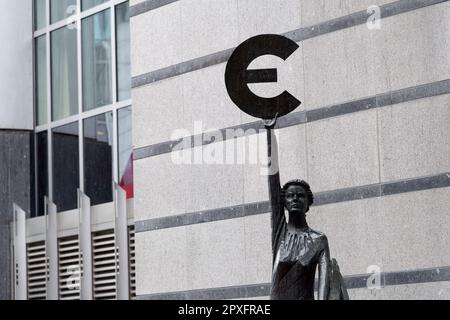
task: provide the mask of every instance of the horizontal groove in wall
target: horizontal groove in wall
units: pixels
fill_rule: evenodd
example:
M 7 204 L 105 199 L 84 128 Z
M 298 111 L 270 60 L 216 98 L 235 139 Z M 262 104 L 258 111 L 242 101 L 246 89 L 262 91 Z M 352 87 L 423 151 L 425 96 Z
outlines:
M 430 190 L 440 188 L 450 187 L 450 172 L 441 174 L 425 177 L 397 181 L 342 189 L 318 193 L 315 196 L 315 202 L 314 206 L 319 206 L 336 203 L 360 200 L 406 193 L 420 191 Z M 271 209 L 269 201 L 262 201 L 264 202 L 253 203 L 196 212 L 179 215 L 140 221 L 135 221 L 136 233 L 141 233 L 164 229 L 173 228 L 197 224 L 206 223 L 239 218 L 255 215 L 269 213 Z
M 234 48 L 230 48 L 225 50 L 194 59 L 144 74 L 133 77 L 132 82 L 132 87 L 135 88 L 180 75 L 225 62 L 229 59 Z M 303 28 L 301 28 L 284 33 L 283 35 L 297 42 L 320 36 L 329 33 L 360 25 L 366 23 L 373 13 L 365 10 Z M 449 0 L 401 0 L 380 6 L 381 17 L 386 18 L 448 1 Z M 148 1 L 136 5 L 131 8 L 131 13 L 142 12 L 148 12 L 144 8 L 151 8 L 152 3 L 165 2 L 169 1 Z
M 133 17 L 147 12 L 156 9 L 174 2 L 178 1 L 180 0 L 146 0 L 142 2 L 132 6 L 130 6 L 130 17 Z
M 219 288 L 215 288 L 199 290 L 194 290 L 178 292 L 143 295 L 138 296 L 138 300 L 218 300 L 233 299 L 256 298 L 266 297 L 270 295 L 270 283 L 247 285 Z M 384 272 L 380 273 L 381 283 L 381 288 L 388 286 L 428 283 L 450 281 L 450 267 L 442 267 L 423 269 L 394 272 Z M 366 274 L 364 275 L 354 275 L 344 277 L 345 282 L 348 289 L 360 289 L 367 288 L 367 281 L 372 274 Z
M 324 107 L 307 111 L 302 111 L 293 113 L 279 119 L 277 125 L 277 129 L 280 129 L 321 120 L 376 108 L 383 107 L 446 94 L 450 94 L 450 79 L 439 81 L 385 93 L 357 100 Z M 181 140 L 176 141 L 170 141 L 134 149 L 134 157 L 135 161 L 172 152 L 173 149 L 180 150 L 184 149 L 180 146 Z M 243 132 L 254 129 L 246 133 L 253 134 L 265 129 L 261 121 L 256 121 L 249 123 L 230 127 L 219 130 L 226 139 L 227 135 L 223 134 L 228 130 L 232 130 L 241 129 Z M 211 143 L 211 141 L 206 141 L 202 135 L 199 136 L 186 137 L 192 141 L 191 147 L 196 147 Z M 198 141 L 202 144 L 193 144 Z

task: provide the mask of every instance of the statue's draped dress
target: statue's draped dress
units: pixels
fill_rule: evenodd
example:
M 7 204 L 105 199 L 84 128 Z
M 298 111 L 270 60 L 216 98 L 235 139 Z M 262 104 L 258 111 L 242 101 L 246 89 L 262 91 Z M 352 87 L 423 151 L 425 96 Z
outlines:
M 273 269 L 271 295 L 272 300 L 314 300 L 314 285 L 316 270 L 319 266 L 319 278 L 323 280 L 318 284 L 323 287 L 318 289 L 322 295 L 321 299 L 325 299 L 328 292 L 330 266 L 331 266 L 327 239 L 324 235 L 309 228 L 294 231 L 288 230 L 284 212 L 284 208 L 281 202 L 281 188 L 280 184 L 279 173 L 269 176 L 269 183 L 272 212 L 272 239 L 273 261 Z

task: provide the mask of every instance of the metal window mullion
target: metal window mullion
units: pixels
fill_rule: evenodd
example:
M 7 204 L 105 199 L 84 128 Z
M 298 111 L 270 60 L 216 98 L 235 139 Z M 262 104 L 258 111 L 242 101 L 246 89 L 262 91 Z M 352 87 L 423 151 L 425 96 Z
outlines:
M 50 30 L 50 32 L 71 24 L 74 20 L 74 16 L 71 16 L 56 22 L 52 24 L 50 22 L 50 16 L 45 27 L 34 31 L 32 35 L 36 38 L 46 33 Z M 130 0 L 112 0 L 107 2 L 106 2 L 84 11 L 81 11 L 81 6 L 77 6 L 80 8 L 80 12 L 79 17 L 82 19 L 96 14 L 108 8 L 113 4 L 115 6 Z M 50 14 L 50 10 L 48 10 L 48 17 Z
M 80 117 L 83 120 L 102 114 L 115 111 L 129 106 L 131 105 L 132 99 L 127 100 L 121 101 L 114 104 L 107 105 L 83 112 L 81 115 L 76 114 L 65 118 L 60 120 L 54 121 L 51 124 L 38 126 L 35 129 L 36 133 L 42 132 L 47 130 L 50 125 L 50 129 L 58 128 L 74 122 L 77 122 Z
M 116 106 L 118 98 L 117 89 L 117 75 L 116 52 L 116 26 L 115 7 L 116 5 L 114 1 L 111 1 L 110 15 L 110 19 L 111 27 L 110 25 L 111 35 L 111 75 L 112 87 L 113 115 L 113 129 L 112 140 L 113 164 L 112 168 L 113 172 L 112 175 L 114 183 L 119 183 L 118 164 L 118 123 L 117 110 Z M 113 188 L 114 191 L 114 185 Z
M 83 193 L 85 189 L 84 184 L 84 148 L 83 139 L 84 135 L 83 128 L 83 121 L 81 115 L 83 112 L 83 89 L 82 52 L 82 23 L 81 14 L 81 0 L 77 0 L 77 7 L 78 9 L 77 16 L 77 63 L 78 79 L 77 77 L 78 85 L 78 115 L 79 141 L 79 188 Z
M 36 128 L 38 121 L 37 121 L 39 116 L 37 109 L 38 105 L 37 100 L 37 77 L 36 68 L 37 64 L 36 57 L 37 59 L 36 50 L 37 48 L 36 43 L 38 40 L 38 38 L 32 40 L 32 50 L 33 54 L 32 59 L 33 69 L 32 67 L 33 79 L 33 128 Z M 31 212 L 32 217 L 34 213 L 37 217 L 39 199 L 38 198 L 38 190 L 37 167 L 37 135 L 35 130 L 32 135 L 33 137 L 33 148 L 32 150 L 34 162 L 33 164 L 34 186 L 34 201 L 35 213 Z M 36 13 L 36 1 L 32 1 L 32 32 L 34 31 L 37 24 Z M 48 54 L 46 51 L 46 56 Z

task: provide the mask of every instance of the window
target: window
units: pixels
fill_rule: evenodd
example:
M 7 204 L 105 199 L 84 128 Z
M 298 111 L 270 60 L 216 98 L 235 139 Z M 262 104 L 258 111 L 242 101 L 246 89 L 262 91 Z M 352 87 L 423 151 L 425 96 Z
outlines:
M 59 211 L 65 211 L 75 209 L 77 208 L 78 202 L 77 191 L 79 187 L 79 158 L 78 123 L 75 122 L 52 130 L 53 154 L 52 160 L 53 166 L 53 182 L 54 186 L 53 191 L 53 199 Z
M 90 196 L 92 205 L 98 205 L 113 201 L 113 181 L 126 189 L 128 199 L 133 197 L 133 178 L 131 120 L 131 94 L 129 7 L 128 1 L 114 0 L 49 0 L 35 0 L 34 10 L 35 22 L 35 66 L 36 144 L 36 215 L 44 215 L 44 197 L 48 196 L 57 206 L 58 212 L 77 209 L 77 188 Z M 75 5 L 80 2 L 83 10 L 77 10 Z
M 86 10 L 103 3 L 107 1 L 108 0 L 82 0 L 82 10 Z
M 37 173 L 37 200 L 38 198 L 37 208 L 38 212 L 44 212 L 44 197 L 49 195 L 48 186 L 48 138 L 47 131 L 38 133 L 36 136 L 37 154 L 37 161 L 36 165 Z
M 51 71 L 52 95 L 52 120 L 59 120 L 78 113 L 78 92 L 77 69 L 77 36 L 76 29 L 64 27 L 52 32 L 51 37 Z
M 131 76 L 130 53 L 130 38 L 129 36 L 130 32 L 129 7 L 126 2 L 116 7 L 116 38 L 117 70 L 117 93 L 119 101 L 130 99 L 131 95 L 131 84 L 130 80 Z
M 112 166 L 113 162 L 113 152 L 112 148 L 113 144 L 113 115 L 110 111 L 109 113 L 96 116 L 84 120 L 84 159 L 85 193 L 91 200 L 91 205 L 96 205 L 113 201 L 113 170 Z
M 46 37 L 45 35 L 36 39 L 35 50 L 35 61 L 36 59 L 35 75 L 36 79 L 35 84 L 36 92 L 35 96 L 36 104 L 36 121 L 38 125 L 42 125 L 47 123 L 47 65 L 46 42 Z
M 51 22 L 54 23 L 67 18 L 71 16 L 77 12 L 76 7 L 77 0 L 50 0 L 51 10 Z
M 41 29 L 41 28 L 45 27 L 46 23 L 46 12 L 45 8 L 46 4 L 46 0 L 35 0 L 34 3 L 34 29 L 37 30 Z
M 83 110 L 89 110 L 112 103 L 111 47 L 110 11 L 106 10 L 83 20 L 82 25 L 83 71 Z
M 127 107 L 119 110 L 118 113 L 118 135 L 119 153 L 118 157 L 119 179 L 119 185 L 125 190 L 127 194 L 127 198 L 133 198 L 134 194 L 133 183 L 133 159 L 132 136 L 132 114 L 131 107 Z

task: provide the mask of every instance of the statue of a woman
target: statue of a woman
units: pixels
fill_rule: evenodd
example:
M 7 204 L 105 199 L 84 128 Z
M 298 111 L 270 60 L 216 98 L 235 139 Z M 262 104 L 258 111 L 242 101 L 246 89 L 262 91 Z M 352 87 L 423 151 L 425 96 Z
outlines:
M 349 299 L 336 260 L 331 261 L 327 237 L 322 233 L 311 229 L 306 222 L 306 214 L 314 201 L 314 196 L 307 182 L 300 180 L 293 180 L 287 183 L 281 188 L 278 166 L 277 141 L 272 129 L 276 124 L 276 119 L 272 121 L 263 121 L 267 129 L 269 160 L 269 184 L 270 200 L 272 208 L 272 234 L 273 268 L 271 294 L 271 300 L 314 300 L 314 288 L 316 269 L 318 269 L 318 300 L 326 300 Z M 286 219 L 285 208 L 288 214 Z

